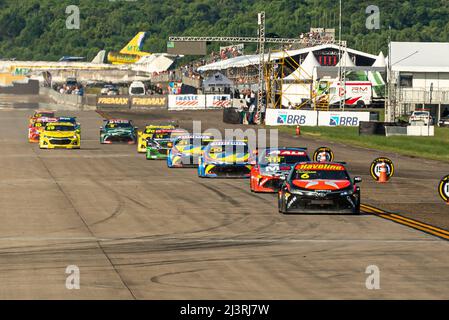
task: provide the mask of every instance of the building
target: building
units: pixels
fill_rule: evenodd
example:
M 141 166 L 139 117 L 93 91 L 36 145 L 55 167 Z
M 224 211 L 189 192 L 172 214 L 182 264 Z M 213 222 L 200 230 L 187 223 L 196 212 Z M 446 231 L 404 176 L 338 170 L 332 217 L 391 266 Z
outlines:
M 390 42 L 390 47 L 391 64 L 388 65 L 391 70 L 389 77 L 391 84 L 390 88 L 391 92 L 393 118 L 409 114 L 414 110 L 424 108 L 430 110 L 433 117 L 438 121 L 442 114 L 449 111 L 449 59 L 447 58 L 449 53 L 449 43 L 433 42 Z

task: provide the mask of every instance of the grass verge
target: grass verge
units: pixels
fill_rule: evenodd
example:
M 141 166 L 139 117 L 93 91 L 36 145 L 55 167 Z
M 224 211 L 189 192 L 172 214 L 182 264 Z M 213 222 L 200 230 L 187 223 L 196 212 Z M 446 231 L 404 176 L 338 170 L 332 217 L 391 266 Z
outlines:
M 395 152 L 404 155 L 442 161 L 449 162 L 449 128 L 441 128 L 435 127 L 435 137 L 420 137 L 398 136 L 387 137 L 374 135 L 370 136 L 365 135 L 361 136 L 358 135 L 358 127 L 301 127 L 301 135 L 313 137 L 318 139 L 327 140 L 331 142 L 338 142 L 389 152 Z M 295 134 L 295 127 L 278 126 L 279 132 L 285 132 L 291 134 Z

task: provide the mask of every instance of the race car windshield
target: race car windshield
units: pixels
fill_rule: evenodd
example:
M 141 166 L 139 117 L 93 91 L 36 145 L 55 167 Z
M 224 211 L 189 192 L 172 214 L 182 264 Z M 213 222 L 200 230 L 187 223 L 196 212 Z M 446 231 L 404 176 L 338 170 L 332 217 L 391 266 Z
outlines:
M 246 154 L 249 153 L 249 149 L 248 145 L 220 145 L 216 146 L 211 146 L 208 152 L 211 155 L 215 155 L 225 153 L 225 152 L 234 154 L 238 153 L 242 153 Z
M 129 123 L 108 123 L 106 126 L 106 128 L 110 129 L 125 128 L 132 128 L 131 124 Z
M 304 162 L 309 161 L 308 157 L 304 154 L 300 155 L 281 155 L 273 153 L 265 153 L 267 154 L 262 154 L 259 159 L 259 163 L 263 165 L 268 164 L 294 164 L 300 162 Z
M 41 117 L 54 117 L 54 113 L 39 113 L 35 115 L 36 118 Z
M 46 127 L 46 131 L 73 131 L 75 130 L 74 126 L 64 125 L 47 125 Z
M 317 179 L 330 180 L 349 180 L 349 176 L 347 174 L 345 170 L 314 170 L 316 171 L 310 170 L 296 170 L 294 175 L 293 180 L 313 180 Z
M 199 139 L 195 139 L 191 138 L 193 139 L 183 139 L 179 140 L 176 144 L 178 146 L 194 145 L 198 145 L 201 144 L 201 146 L 207 146 L 210 142 L 210 141 L 206 139 L 207 140 Z
M 170 139 L 171 135 L 170 131 L 165 133 L 154 133 L 152 137 L 152 139 L 160 140 L 169 139 Z

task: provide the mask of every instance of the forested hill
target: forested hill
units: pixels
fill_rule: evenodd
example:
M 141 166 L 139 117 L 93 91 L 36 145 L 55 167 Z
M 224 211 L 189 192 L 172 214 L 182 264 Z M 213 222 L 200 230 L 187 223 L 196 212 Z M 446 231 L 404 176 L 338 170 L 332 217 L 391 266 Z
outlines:
M 338 0 L 280 0 L 276 1 L 260 0 L 173 0 L 169 1 L 157 0 L 0 0 L 0 58 L 34 59 L 58 59 L 64 55 L 86 56 L 91 60 L 100 49 L 113 50 L 121 49 L 138 31 L 148 31 L 148 36 L 143 49 L 150 52 L 165 52 L 168 35 L 211 35 L 253 36 L 257 35 L 257 12 L 265 10 L 267 18 L 267 33 L 273 33 L 283 37 L 296 37 L 302 32 L 307 32 L 310 27 L 338 27 Z M 347 40 L 350 47 L 376 54 L 381 50 L 386 51 L 388 35 L 388 25 L 392 27 L 391 36 L 394 41 L 449 41 L 449 8 L 447 0 L 423 0 L 403 1 L 381 0 L 343 0 L 343 19 L 342 38 Z M 70 30 L 66 29 L 66 9 L 67 5 L 77 5 L 80 9 L 80 30 Z M 365 12 L 367 6 L 375 4 L 380 8 L 380 30 L 368 30 L 365 25 L 368 16 Z

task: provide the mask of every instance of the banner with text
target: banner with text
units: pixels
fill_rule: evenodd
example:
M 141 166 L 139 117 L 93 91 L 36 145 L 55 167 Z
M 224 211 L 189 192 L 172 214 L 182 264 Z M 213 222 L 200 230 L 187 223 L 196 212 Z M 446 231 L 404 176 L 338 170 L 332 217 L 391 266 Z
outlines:
M 169 95 L 168 105 L 168 109 L 171 110 L 192 110 L 205 109 L 205 100 L 206 100 L 204 95 Z
M 266 114 L 265 121 L 266 125 L 274 126 L 289 125 L 312 126 L 317 126 L 317 111 L 305 110 L 296 110 L 274 109 L 267 109 Z
M 146 96 L 132 97 L 131 106 L 131 107 L 136 109 L 141 108 L 163 108 L 167 106 L 167 97 L 165 96 L 159 96 L 156 95 L 152 96 Z
M 206 95 L 206 108 L 226 108 L 231 106 L 231 99 L 230 95 Z
M 318 117 L 318 126 L 359 126 L 360 121 L 364 121 L 369 122 L 370 120 L 370 112 L 351 112 L 339 111 L 335 112 L 329 111 L 320 111 Z

